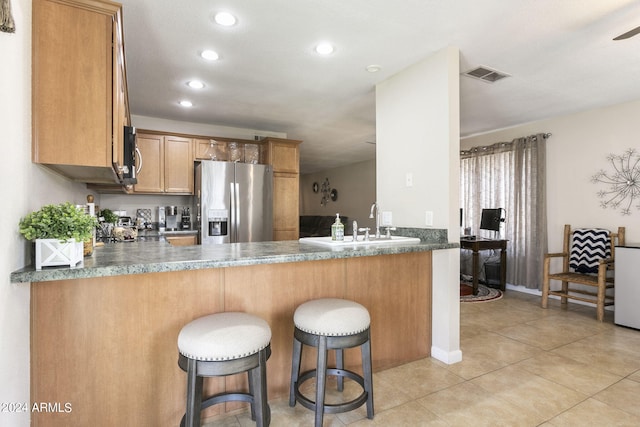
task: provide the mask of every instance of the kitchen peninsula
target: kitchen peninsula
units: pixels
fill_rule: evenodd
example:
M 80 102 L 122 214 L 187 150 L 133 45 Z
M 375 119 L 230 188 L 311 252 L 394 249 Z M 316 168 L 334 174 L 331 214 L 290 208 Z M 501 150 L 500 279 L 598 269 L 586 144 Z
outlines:
M 373 370 L 380 370 L 428 356 L 431 348 L 431 289 L 432 251 L 458 247 L 457 243 L 448 243 L 445 230 L 398 229 L 405 235 L 421 238 L 421 242 L 414 244 L 327 248 L 289 241 L 178 247 L 162 242 L 117 243 L 98 248 L 85 261 L 83 269 L 58 268 L 36 271 L 29 267 L 12 273 L 10 282 L 31 282 L 31 402 L 59 402 L 62 408 L 69 404 L 70 412 L 32 413 L 32 424 L 49 426 L 84 425 L 129 425 L 144 426 L 177 425 L 184 411 L 186 376 L 177 365 L 177 335 L 182 326 L 199 316 L 222 311 L 245 311 L 263 317 L 272 327 L 272 355 L 268 362 L 268 390 L 270 399 L 288 395 L 294 309 L 303 302 L 318 297 L 340 297 L 355 300 L 368 307 L 372 320 Z M 232 377 L 204 382 L 208 393 L 212 393 L 245 378 Z M 346 351 L 346 365 L 359 369 L 359 353 Z M 238 408 L 237 404 L 208 408 L 203 417 Z M 311 367 L 312 357 L 305 357 L 303 364 Z

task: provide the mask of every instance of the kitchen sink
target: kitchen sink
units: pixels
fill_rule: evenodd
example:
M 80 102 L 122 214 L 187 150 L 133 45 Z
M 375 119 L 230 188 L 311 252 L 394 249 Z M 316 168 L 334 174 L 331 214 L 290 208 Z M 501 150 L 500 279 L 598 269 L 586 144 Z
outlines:
M 421 242 L 419 238 L 399 236 L 381 237 L 377 239 L 373 236 L 367 241 L 362 240 L 364 236 L 359 236 L 359 240 L 355 241 L 353 240 L 353 236 L 345 236 L 344 241 L 335 241 L 329 236 L 324 237 L 308 237 L 299 239 L 299 243 L 318 245 L 328 247 L 351 247 L 360 246 L 383 245 L 394 245 L 413 244 Z

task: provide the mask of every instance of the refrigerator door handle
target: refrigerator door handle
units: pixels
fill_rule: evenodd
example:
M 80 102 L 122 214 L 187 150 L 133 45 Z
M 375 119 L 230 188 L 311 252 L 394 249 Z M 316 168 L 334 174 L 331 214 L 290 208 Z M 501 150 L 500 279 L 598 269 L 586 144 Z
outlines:
M 230 227 L 229 231 L 230 239 L 230 243 L 234 243 L 236 240 L 236 212 L 237 210 L 235 204 L 236 199 L 235 192 L 235 187 L 233 181 L 230 184 Z
M 240 194 L 240 187 L 238 182 L 234 183 L 235 187 L 235 198 L 236 196 L 235 205 L 236 216 L 235 223 L 235 241 L 238 242 L 240 237 L 240 229 L 241 223 L 240 225 L 241 218 L 240 211 L 241 213 Z

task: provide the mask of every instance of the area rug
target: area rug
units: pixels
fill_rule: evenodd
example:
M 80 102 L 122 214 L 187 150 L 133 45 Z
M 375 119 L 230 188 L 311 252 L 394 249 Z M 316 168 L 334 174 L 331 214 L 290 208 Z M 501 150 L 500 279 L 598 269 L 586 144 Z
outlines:
M 474 296 L 472 293 L 472 286 L 468 284 L 462 283 L 460 285 L 460 303 L 474 303 L 496 301 L 502 298 L 503 294 L 501 290 L 493 288 L 489 288 L 484 285 L 480 284 L 478 286 L 478 294 Z

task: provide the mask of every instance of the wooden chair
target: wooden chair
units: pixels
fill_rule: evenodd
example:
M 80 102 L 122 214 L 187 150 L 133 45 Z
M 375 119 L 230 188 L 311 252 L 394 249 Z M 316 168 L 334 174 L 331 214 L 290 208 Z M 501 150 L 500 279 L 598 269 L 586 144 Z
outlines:
M 614 268 L 614 253 L 616 245 L 624 245 L 625 239 L 625 227 L 619 227 L 617 233 L 599 229 L 580 229 L 572 230 L 570 225 L 564 225 L 564 237 L 563 252 L 546 254 L 544 260 L 542 298 L 542 307 L 546 309 L 549 295 L 561 296 L 561 304 L 566 304 L 568 298 L 574 299 L 595 304 L 597 308 L 597 320 L 602 321 L 604 317 L 604 306 L 614 305 L 614 296 L 606 294 L 607 289 L 612 289 L 614 285 L 614 278 L 612 272 Z M 551 258 L 563 257 L 562 272 L 550 273 Z M 603 245 L 591 245 L 584 242 L 592 242 L 591 238 L 584 239 L 573 235 L 584 236 L 588 232 L 591 237 L 604 237 Z M 562 282 L 561 290 L 550 290 L 550 280 L 557 280 Z M 596 288 L 596 292 L 584 287 L 571 287 L 569 283 L 589 286 Z M 602 256 L 597 256 L 595 252 L 599 252 Z

